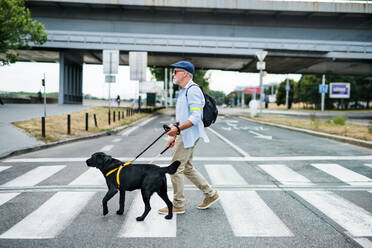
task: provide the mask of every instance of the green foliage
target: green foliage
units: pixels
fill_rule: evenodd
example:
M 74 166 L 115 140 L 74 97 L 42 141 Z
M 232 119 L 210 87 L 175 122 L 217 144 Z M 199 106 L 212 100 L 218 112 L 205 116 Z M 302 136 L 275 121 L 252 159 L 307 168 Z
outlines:
M 372 134 L 372 126 L 369 126 L 368 129 L 368 133 L 371 134 Z
M 222 105 L 224 103 L 225 99 L 225 94 L 223 92 L 219 91 L 214 91 L 210 90 L 209 93 L 216 101 L 217 106 L 218 105 Z
M 276 97 L 276 101 L 278 106 L 282 104 L 285 105 L 286 103 L 286 92 L 285 88 L 287 79 L 286 81 L 286 79 L 280 83 Z M 294 93 L 297 87 L 296 88 L 296 83 L 294 80 L 290 79 L 287 81 L 289 81 L 290 89 L 288 99 L 288 108 L 290 109 L 294 99 Z
M 337 125 L 345 125 L 347 118 L 346 116 L 334 116 L 333 118 L 333 122 Z
M 41 45 L 47 41 L 47 35 L 44 31 L 44 26 L 40 23 L 31 19 L 30 12 L 25 6 L 25 0 L 0 0 L 0 53 L 4 53 L 6 57 L 0 58 L 0 65 L 6 65 L 10 63 L 14 63 L 16 60 L 18 55 L 16 51 L 18 48 L 26 49 L 30 48 L 29 43 L 30 42 Z

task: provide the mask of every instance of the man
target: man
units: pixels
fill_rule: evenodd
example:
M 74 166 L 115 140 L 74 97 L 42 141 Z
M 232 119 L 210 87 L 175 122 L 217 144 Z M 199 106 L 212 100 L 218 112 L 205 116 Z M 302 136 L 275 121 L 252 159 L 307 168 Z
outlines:
M 194 71 L 194 66 L 190 62 L 180 61 L 171 65 L 174 69 L 173 74 L 173 80 L 182 88 L 179 93 L 176 106 L 176 118 L 177 124 L 171 127 L 171 130 L 167 133 L 170 137 L 167 146 L 175 147 L 173 154 L 172 162 L 178 160 L 182 162 L 175 174 L 171 175 L 171 178 L 174 192 L 173 197 L 173 213 L 177 214 L 181 214 L 185 213 L 184 180 L 183 174 L 197 187 L 204 193 L 205 197 L 204 202 L 197 206 L 200 209 L 206 209 L 219 200 L 219 195 L 208 183 L 204 177 L 197 171 L 191 162 L 192 161 L 194 149 L 200 137 L 206 142 L 210 142 L 206 134 L 202 120 L 202 112 L 205 101 L 201 89 L 197 86 L 190 87 L 195 84 L 192 80 L 192 74 Z M 168 214 L 168 208 L 166 207 L 158 210 L 160 214 Z

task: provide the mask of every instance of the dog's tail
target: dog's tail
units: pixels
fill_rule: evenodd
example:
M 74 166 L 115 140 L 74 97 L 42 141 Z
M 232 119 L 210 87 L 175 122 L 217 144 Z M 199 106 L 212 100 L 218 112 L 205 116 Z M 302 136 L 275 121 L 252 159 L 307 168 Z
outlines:
M 161 172 L 165 174 L 166 173 L 170 174 L 174 174 L 177 170 L 181 163 L 181 162 L 177 160 L 177 161 L 174 162 L 170 165 L 166 167 L 162 167 L 161 170 Z

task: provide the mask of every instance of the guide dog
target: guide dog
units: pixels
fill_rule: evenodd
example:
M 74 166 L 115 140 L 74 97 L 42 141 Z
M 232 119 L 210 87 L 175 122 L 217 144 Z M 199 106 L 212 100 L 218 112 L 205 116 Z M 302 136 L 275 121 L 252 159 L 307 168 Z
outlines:
M 100 170 L 105 177 L 108 188 L 108 191 L 102 200 L 103 208 L 103 215 L 107 215 L 108 211 L 107 202 L 120 190 L 119 209 L 116 213 L 121 216 L 124 212 L 125 196 L 125 191 L 132 191 L 136 189 L 141 189 L 142 197 L 145 205 L 145 209 L 142 215 L 136 218 L 137 221 L 143 221 L 151 210 L 150 201 L 151 196 L 155 192 L 161 197 L 168 207 L 168 214 L 164 217 L 170 220 L 173 216 L 173 204 L 169 199 L 167 193 L 167 185 L 165 173 L 174 174 L 177 170 L 180 164 L 180 161 L 176 161 L 167 167 L 160 167 L 153 164 L 130 164 L 132 163 L 123 164 L 122 161 L 116 159 L 102 152 L 98 152 L 91 155 L 91 156 L 86 162 L 87 166 L 91 167 L 95 167 Z

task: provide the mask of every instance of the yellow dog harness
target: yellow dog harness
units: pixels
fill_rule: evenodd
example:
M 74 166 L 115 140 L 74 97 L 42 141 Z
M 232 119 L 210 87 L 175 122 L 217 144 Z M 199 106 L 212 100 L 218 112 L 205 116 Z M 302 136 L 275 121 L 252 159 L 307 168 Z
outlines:
M 130 160 L 129 162 L 125 162 L 127 163 L 121 165 L 117 168 L 111 170 L 107 173 L 106 174 L 105 176 L 107 177 L 108 176 L 114 172 L 117 171 L 116 178 L 116 179 L 118 186 L 119 189 L 120 185 L 120 181 L 119 177 L 121 169 L 126 166 L 132 164 L 132 163 Z

